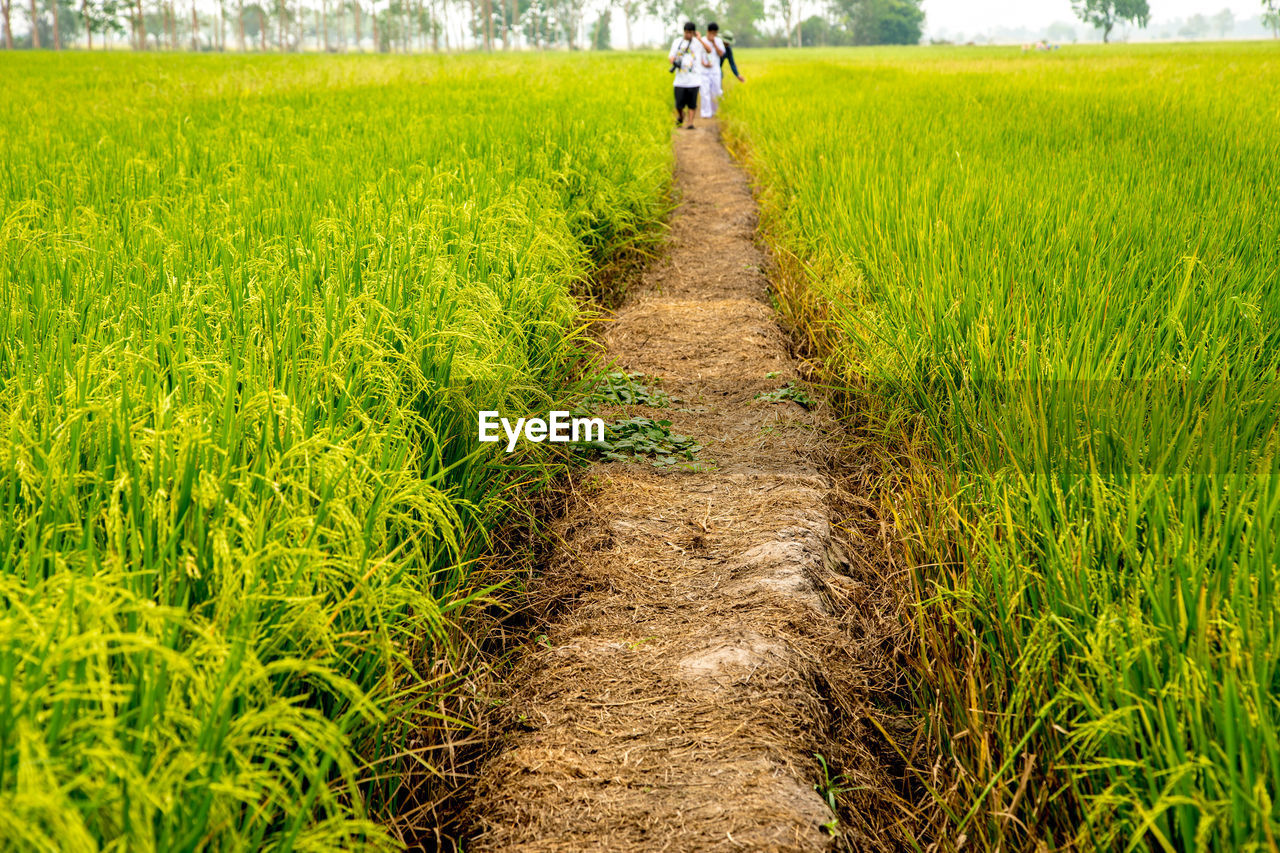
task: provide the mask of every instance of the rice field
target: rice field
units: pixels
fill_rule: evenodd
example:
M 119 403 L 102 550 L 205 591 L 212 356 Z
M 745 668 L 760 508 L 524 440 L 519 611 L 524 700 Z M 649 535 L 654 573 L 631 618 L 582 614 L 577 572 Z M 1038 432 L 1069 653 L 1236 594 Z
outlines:
M 506 577 L 501 567 L 476 570 L 510 507 L 554 474 L 556 461 L 535 447 L 514 458 L 475 442 L 475 412 L 542 413 L 563 393 L 584 352 L 575 288 L 620 247 L 646 236 L 665 211 L 671 161 L 663 89 L 644 86 L 635 58 L 194 57 L 0 54 L 0 406 L 0 846 L 37 850 L 337 849 L 393 847 L 423 801 L 415 787 L 443 773 L 442 742 L 464 729 L 469 616 Z
M 0 619 L 0 848 L 124 850 L 397 848 L 432 821 L 432 800 L 456 787 L 449 747 L 465 737 L 477 701 L 475 636 L 500 588 L 526 571 L 495 536 L 564 465 L 544 444 L 511 455 L 475 441 L 478 411 L 541 415 L 570 397 L 587 349 L 578 294 L 620 248 L 654 239 L 667 208 L 671 168 L 669 82 L 651 56 L 263 57 L 0 53 L 0 63 Z M 924 722 L 916 743 L 897 742 L 947 844 L 972 849 L 1275 850 L 1280 825 L 1280 345 L 1280 46 L 1234 44 L 1067 47 L 1047 55 L 991 48 L 756 51 L 725 104 L 726 135 L 757 180 L 766 234 L 780 261 L 778 304 L 818 357 L 857 443 L 884 459 L 879 505 L 905 539 L 913 594 L 909 694 L 898 698 Z
M 779 299 L 821 354 L 831 382 L 842 392 L 859 439 L 881 449 L 899 476 L 883 484 L 882 505 L 908 537 L 917 597 L 913 703 L 924 712 L 945 766 L 920 778 L 941 811 L 945 836 L 975 849 L 1274 850 L 1280 827 L 1280 441 L 1280 191 L 1274 156 L 1280 141 L 1280 46 L 1261 44 L 1070 48 L 1046 55 L 982 48 L 771 54 L 726 104 L 730 134 L 760 183 L 768 230 L 790 272 Z

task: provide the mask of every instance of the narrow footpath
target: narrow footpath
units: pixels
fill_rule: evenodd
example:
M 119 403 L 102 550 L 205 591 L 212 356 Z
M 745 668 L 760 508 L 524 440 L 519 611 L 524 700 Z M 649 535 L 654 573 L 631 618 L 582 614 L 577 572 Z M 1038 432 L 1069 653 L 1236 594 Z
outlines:
M 670 245 L 632 288 L 605 335 L 609 358 L 621 369 L 662 378 L 660 387 L 680 401 L 649 413 L 703 444 L 700 470 L 654 469 L 645 464 L 597 464 L 580 483 L 571 507 L 555 531 L 559 544 L 539 583 L 546 625 L 521 654 L 503 709 L 505 732 L 500 751 L 483 766 L 471 820 L 478 830 L 469 851 L 710 850 L 804 851 L 894 848 L 890 833 L 872 833 L 829 808 L 826 781 L 845 771 L 856 811 L 893 813 L 892 797 L 865 790 L 893 790 L 875 749 L 857 746 L 876 737 L 860 704 L 892 668 L 883 651 L 891 619 L 877 615 L 879 590 L 858 535 L 833 527 L 828 413 L 792 402 L 756 399 L 798 379 L 797 363 L 767 301 L 767 258 L 754 241 L 757 213 L 745 176 L 728 156 L 713 122 L 701 121 L 697 130 L 675 133 L 676 181 L 682 201 L 671 223 Z

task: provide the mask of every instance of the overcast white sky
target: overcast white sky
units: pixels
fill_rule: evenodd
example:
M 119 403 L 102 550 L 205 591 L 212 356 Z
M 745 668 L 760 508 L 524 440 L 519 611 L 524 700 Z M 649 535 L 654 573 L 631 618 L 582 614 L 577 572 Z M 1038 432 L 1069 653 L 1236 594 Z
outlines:
M 956 0 L 924 0 L 922 5 L 926 13 L 926 30 L 930 32 L 947 31 L 984 32 L 1001 26 L 1037 29 L 1058 21 L 1077 23 L 1069 0 Z M 1153 21 L 1187 17 L 1196 14 L 1212 15 L 1224 8 L 1232 9 L 1238 19 L 1255 17 L 1261 13 L 1260 0 L 1149 0 Z

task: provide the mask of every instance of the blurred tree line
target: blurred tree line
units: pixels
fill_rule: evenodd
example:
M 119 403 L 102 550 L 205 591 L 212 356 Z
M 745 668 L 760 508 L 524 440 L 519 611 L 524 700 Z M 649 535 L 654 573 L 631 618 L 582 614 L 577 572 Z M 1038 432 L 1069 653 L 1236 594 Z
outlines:
M 924 17 L 919 0 L 829 0 L 802 21 L 800 0 L 722 0 L 714 5 L 703 0 L 0 0 L 0 24 L 5 48 L 107 47 L 109 36 L 138 50 L 246 51 L 353 50 L 408 52 L 473 49 L 603 49 L 636 46 L 635 25 L 641 18 L 666 20 L 674 34 L 683 20 L 718 21 L 723 32 L 733 32 L 738 46 L 803 46 L 919 43 Z
M 924 14 L 919 0 L 826 0 L 818 11 L 802 19 L 800 4 L 797 0 L 725 0 L 713 6 L 703 2 L 675 3 L 673 19 L 690 19 L 702 22 L 716 20 L 724 31 L 733 32 L 736 46 L 828 46 L 920 43 L 923 30 Z

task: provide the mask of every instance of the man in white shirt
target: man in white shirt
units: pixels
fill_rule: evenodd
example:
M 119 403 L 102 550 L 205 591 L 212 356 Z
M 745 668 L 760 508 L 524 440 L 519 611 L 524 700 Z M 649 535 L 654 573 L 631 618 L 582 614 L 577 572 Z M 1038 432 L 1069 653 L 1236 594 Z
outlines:
M 704 69 L 701 91 L 701 115 L 705 118 L 711 118 L 717 113 L 718 101 L 722 94 L 722 80 L 721 59 L 725 54 L 726 49 L 725 44 L 719 37 L 719 27 L 715 21 L 707 24 L 707 39 L 710 50 L 711 67 Z
M 713 46 L 698 34 L 696 26 L 692 21 L 684 25 L 683 36 L 673 42 L 669 55 L 671 70 L 675 73 L 674 88 L 677 127 L 683 125 L 687 129 L 694 129 L 692 122 L 697 105 L 699 91 L 704 84 L 704 75 L 711 70 L 713 62 L 711 57 L 715 55 Z M 685 112 L 687 108 L 689 124 L 685 124 Z

